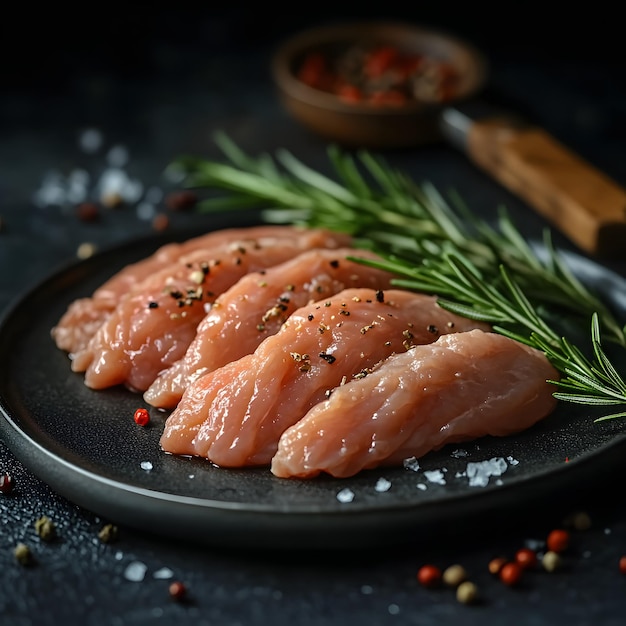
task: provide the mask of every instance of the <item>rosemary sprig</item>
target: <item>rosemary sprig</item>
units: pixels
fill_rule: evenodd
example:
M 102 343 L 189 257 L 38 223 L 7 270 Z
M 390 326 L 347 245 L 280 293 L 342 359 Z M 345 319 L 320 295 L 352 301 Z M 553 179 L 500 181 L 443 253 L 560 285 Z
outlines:
M 563 376 L 553 382 L 559 389 L 554 395 L 562 401 L 601 406 L 626 405 L 626 384 L 602 347 L 600 335 L 612 343 L 626 348 L 626 331 L 600 297 L 579 281 L 552 245 L 549 229 L 544 230 L 543 253 L 527 243 L 504 210 L 500 209 L 495 227 L 473 215 L 460 198 L 452 193 L 450 203 L 429 182 L 420 185 L 364 150 L 355 157 L 330 145 L 328 153 L 337 181 L 313 170 L 285 150 L 278 150 L 274 158 L 266 155 L 251 159 L 223 134 L 217 134 L 216 142 L 227 158 L 227 163 L 194 158 L 183 158 L 176 163 L 184 168 L 189 186 L 223 193 L 205 200 L 199 207 L 204 211 L 258 207 L 267 222 L 323 227 L 353 235 L 359 247 L 374 249 L 381 257 L 381 261 L 358 260 L 395 273 L 395 285 L 437 295 L 441 306 L 465 316 L 490 322 L 495 331 L 542 350 Z M 591 318 L 591 339 L 587 351 L 580 349 L 557 332 L 555 321 L 564 317 L 588 324 Z M 626 417 L 626 411 L 616 411 L 599 419 Z

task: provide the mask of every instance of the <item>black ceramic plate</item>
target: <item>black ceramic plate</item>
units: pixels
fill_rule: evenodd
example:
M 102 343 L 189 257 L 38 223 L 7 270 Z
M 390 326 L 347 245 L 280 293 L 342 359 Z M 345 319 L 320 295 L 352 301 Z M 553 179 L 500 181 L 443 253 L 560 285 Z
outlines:
M 120 388 L 95 392 L 84 386 L 82 376 L 71 372 L 67 355 L 56 348 L 49 332 L 73 299 L 88 295 L 118 269 L 151 253 L 164 240 L 150 238 L 101 253 L 55 274 L 19 300 L 5 316 L 0 327 L 0 410 L 0 432 L 16 456 L 58 493 L 112 521 L 200 542 L 273 547 L 355 547 L 393 542 L 430 525 L 439 525 L 474 514 L 522 504 L 529 498 L 539 498 L 565 485 L 573 485 L 598 464 L 605 463 L 623 447 L 625 437 L 620 419 L 596 424 L 588 407 L 565 404 L 541 424 L 519 435 L 503 439 L 486 439 L 437 451 L 420 460 L 420 467 L 372 470 L 349 479 L 320 478 L 308 481 L 278 479 L 265 469 L 225 470 L 205 462 L 166 455 L 157 446 L 166 413 L 153 410 L 150 427 L 139 428 L 131 418 L 136 408 L 144 405 L 140 396 Z M 626 281 L 600 266 L 576 256 L 570 256 L 571 267 L 586 281 L 591 281 L 605 293 L 623 320 L 626 316 L 626 302 L 617 300 L 616 294 L 626 294 Z M 233 225 L 217 218 L 216 227 Z

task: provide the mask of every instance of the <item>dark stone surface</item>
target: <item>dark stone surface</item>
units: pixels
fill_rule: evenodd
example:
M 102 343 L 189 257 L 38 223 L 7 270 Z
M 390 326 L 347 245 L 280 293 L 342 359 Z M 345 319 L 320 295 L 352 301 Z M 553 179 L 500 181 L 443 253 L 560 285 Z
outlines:
M 624 463 L 614 460 L 567 491 L 524 507 L 498 512 L 468 526 L 460 519 L 455 533 L 415 537 L 414 543 L 383 551 L 296 553 L 200 548 L 122 526 L 117 543 L 102 544 L 96 535 L 106 521 L 70 503 L 46 487 L 45 477 L 31 475 L 0 441 L 0 469 L 13 475 L 17 487 L 11 496 L 0 495 L 0 624 L 7 625 L 78 623 L 88 626 L 169 623 L 218 624 L 423 624 L 622 624 L 626 602 L 617 560 L 626 552 L 626 511 L 623 495 Z M 158 10 L 139 4 L 104 8 L 84 16 L 38 9 L 36 16 L 14 6 L 2 22 L 3 79 L 0 99 L 0 311 L 55 269 L 74 260 L 79 244 L 90 241 L 101 248 L 154 232 L 151 222 L 137 216 L 137 203 L 104 211 L 99 222 L 78 221 L 71 203 L 41 207 L 34 200 L 46 177 L 56 172 L 64 182 L 78 171 L 87 172 L 93 184 L 107 166 L 108 149 L 121 145 L 129 152 L 124 171 L 143 186 L 142 201 L 149 190 L 176 188 L 163 174 L 172 158 L 182 154 L 219 156 L 210 135 L 220 128 L 251 154 L 285 147 L 314 167 L 326 169 L 325 144 L 293 123 L 279 107 L 269 81 L 268 60 L 275 41 L 295 28 L 325 19 L 327 8 L 317 4 L 315 16 L 294 17 L 269 6 L 231 4 L 218 11 Z M 449 11 L 430 7 L 409 17 L 453 30 L 475 41 L 491 58 L 492 74 L 487 96 L 521 110 L 621 183 L 626 185 L 626 67 L 615 46 L 618 21 L 606 3 L 583 15 L 546 15 L 525 4 L 524 14 L 496 16 L 470 3 Z M 539 217 L 446 145 L 387 155 L 418 180 L 429 180 L 442 188 L 455 187 L 477 211 L 489 216 L 504 203 L 529 237 L 537 236 L 545 224 Z M 561 572 L 531 571 L 518 589 L 508 589 L 489 575 L 486 564 L 496 555 L 510 556 L 528 540 L 540 540 L 568 514 L 584 508 L 591 516 L 592 528 L 575 533 Z M 426 590 L 417 585 L 414 574 L 425 561 L 442 566 L 461 562 L 481 589 L 482 602 L 473 607 L 461 606 L 450 589 Z M 168 580 L 154 577 L 165 566 L 189 588 L 189 602 L 177 603 L 168 598 Z M 172 230 L 210 222 L 195 214 L 168 212 L 158 199 L 155 210 L 168 213 Z M 37 538 L 33 523 L 44 514 L 57 524 L 58 540 L 48 544 Z M 89 127 L 100 130 L 104 142 L 98 152 L 88 155 L 77 142 Z M 31 545 L 36 563 L 27 569 L 14 562 L 13 548 L 19 541 Z M 143 582 L 128 582 L 123 572 L 135 560 L 148 567 Z M 626 276 L 626 263 L 613 263 L 611 267 Z M 354 17 L 381 13 L 364 9 Z M 557 244 L 572 247 L 557 235 Z

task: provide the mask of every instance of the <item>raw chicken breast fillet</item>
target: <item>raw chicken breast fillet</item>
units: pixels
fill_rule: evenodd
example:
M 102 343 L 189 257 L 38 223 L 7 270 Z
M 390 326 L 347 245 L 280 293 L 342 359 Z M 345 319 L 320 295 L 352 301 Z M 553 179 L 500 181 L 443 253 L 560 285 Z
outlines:
M 195 335 L 197 326 L 217 296 L 230 287 L 246 274 L 287 260 L 310 248 L 345 246 L 345 235 L 335 235 L 323 230 L 291 230 L 290 236 L 267 236 L 241 239 L 193 251 L 148 277 L 124 298 L 101 325 L 86 347 L 72 356 L 72 371 L 85 372 L 85 384 L 95 390 L 122 384 L 136 391 L 145 391 L 161 371 L 169 367 L 183 356 Z
M 503 336 L 477 330 L 443 336 L 430 345 L 417 346 L 404 353 L 391 356 L 365 378 L 353 380 L 334 390 L 330 397 L 315 406 L 297 423 L 283 432 L 270 469 L 278 477 L 310 478 L 324 472 L 336 477 L 350 477 L 363 470 L 383 465 L 401 464 L 404 458 L 422 456 L 445 445 L 488 435 L 503 436 L 527 429 L 552 412 L 555 407 L 554 386 L 547 380 L 557 380 L 559 376 L 543 353 Z
M 187 388 L 179 404 L 166 421 L 160 444 L 166 452 L 204 457 L 219 466 L 230 467 L 268 465 L 276 451 L 281 434 L 300 419 L 331 390 L 346 381 L 365 375 L 377 363 L 395 352 L 405 352 L 411 345 L 433 342 L 441 334 L 488 326 L 453 314 L 439 307 L 435 297 L 403 290 L 391 289 L 383 292 L 368 288 L 352 288 L 301 308 L 292 314 L 277 333 L 264 340 L 254 352 L 200 377 Z
M 128 265 L 96 289 L 91 297 L 81 298 L 73 302 L 50 333 L 58 348 L 71 353 L 75 353 L 85 348 L 88 342 L 122 298 L 139 283 L 184 255 L 199 249 L 204 249 L 245 238 L 266 237 L 291 237 L 296 233 L 300 233 L 302 229 L 290 226 L 263 225 L 251 227 L 216 230 L 180 243 L 165 244 L 149 257 Z
M 381 258 L 372 252 L 350 248 L 333 250 L 323 249 L 307 251 L 290 260 L 262 271 L 248 274 L 217 298 L 206 317 L 199 324 L 195 337 L 184 356 L 171 367 L 160 374 L 144 394 L 145 402 L 160 408 L 173 408 L 179 402 L 186 387 L 197 378 L 253 351 L 267 337 L 277 332 L 292 312 L 314 301 L 335 294 L 344 289 L 354 287 L 369 287 L 375 289 L 388 289 L 391 285 L 391 273 L 346 259 L 350 256 L 371 259 Z

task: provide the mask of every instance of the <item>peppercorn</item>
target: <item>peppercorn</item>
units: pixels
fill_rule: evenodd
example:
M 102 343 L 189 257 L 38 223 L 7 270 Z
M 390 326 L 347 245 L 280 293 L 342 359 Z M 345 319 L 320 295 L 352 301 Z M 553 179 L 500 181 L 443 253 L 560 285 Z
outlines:
M 503 557 L 496 557 L 489 562 L 488 567 L 490 573 L 497 576 L 500 572 L 503 566 L 507 563 L 507 559 Z
M 530 569 L 536 566 L 538 560 L 536 553 L 532 550 L 528 548 L 522 548 L 516 552 L 515 557 L 515 561 L 519 564 L 522 569 Z
M 417 574 L 417 578 L 420 583 L 424 586 L 430 588 L 438 586 L 441 581 L 442 576 L 441 571 L 439 568 L 433 565 L 423 565 L 419 570 Z
M 459 602 L 463 604 L 471 604 L 477 601 L 478 595 L 478 588 L 474 582 L 468 581 L 464 581 L 459 584 L 456 593 L 456 597 Z
M 543 556 L 541 562 L 544 569 L 548 572 L 553 572 L 561 566 L 561 559 L 560 555 L 556 552 L 552 551 L 547 551 Z
M 580 511 L 573 514 L 566 520 L 569 526 L 575 530 L 582 531 L 587 530 L 592 526 L 591 520 L 589 514 L 583 511 Z
M 161 213 L 156 215 L 152 221 L 152 228 L 156 231 L 162 231 L 166 230 L 169 226 L 169 219 L 167 215 Z
M 25 544 L 20 542 L 16 546 L 14 550 L 14 555 L 18 563 L 22 565 L 27 566 L 33 564 L 34 560 L 32 553 L 29 547 Z
M 564 552 L 569 547 L 570 537 L 569 533 L 565 530 L 559 529 L 555 529 L 549 533 L 546 543 L 548 550 L 558 553 Z
M 178 601 L 185 599 L 187 594 L 187 590 L 185 586 L 182 582 L 178 581 L 173 581 L 169 586 L 169 596 Z
M 442 576 L 444 583 L 448 586 L 453 587 L 457 587 L 463 582 L 467 579 L 467 573 L 461 565 L 456 564 L 449 567 L 445 569 Z
M 91 202 L 84 202 L 79 204 L 76 208 L 76 212 L 77 216 L 81 221 L 86 222 L 93 222 L 98 220 L 100 216 L 98 204 Z
M 198 201 L 198 196 L 193 192 L 189 190 L 170 192 L 165 199 L 165 204 L 167 208 L 173 211 L 180 211 L 187 210 L 195 206 Z
M 56 527 L 54 523 L 46 516 L 42 516 L 36 520 L 34 525 L 37 533 L 39 537 L 43 540 L 48 542 L 54 540 L 56 537 Z
M 117 526 L 109 523 L 102 527 L 98 533 L 98 537 L 102 543 L 110 543 L 114 542 L 117 538 L 118 534 L 118 530 Z
M 621 573 L 626 575 L 626 554 L 619 559 L 619 569 Z
M 150 420 L 150 416 L 148 410 L 144 408 L 138 408 L 134 413 L 134 422 L 141 426 L 145 426 L 149 424 Z
M 517 585 L 520 581 L 522 577 L 522 568 L 518 563 L 514 562 L 508 562 L 501 568 L 499 573 L 499 577 L 502 582 L 508 586 L 513 586 Z
M 0 474 L 0 493 L 7 495 L 13 491 L 14 486 L 14 482 L 11 476 L 7 473 Z

